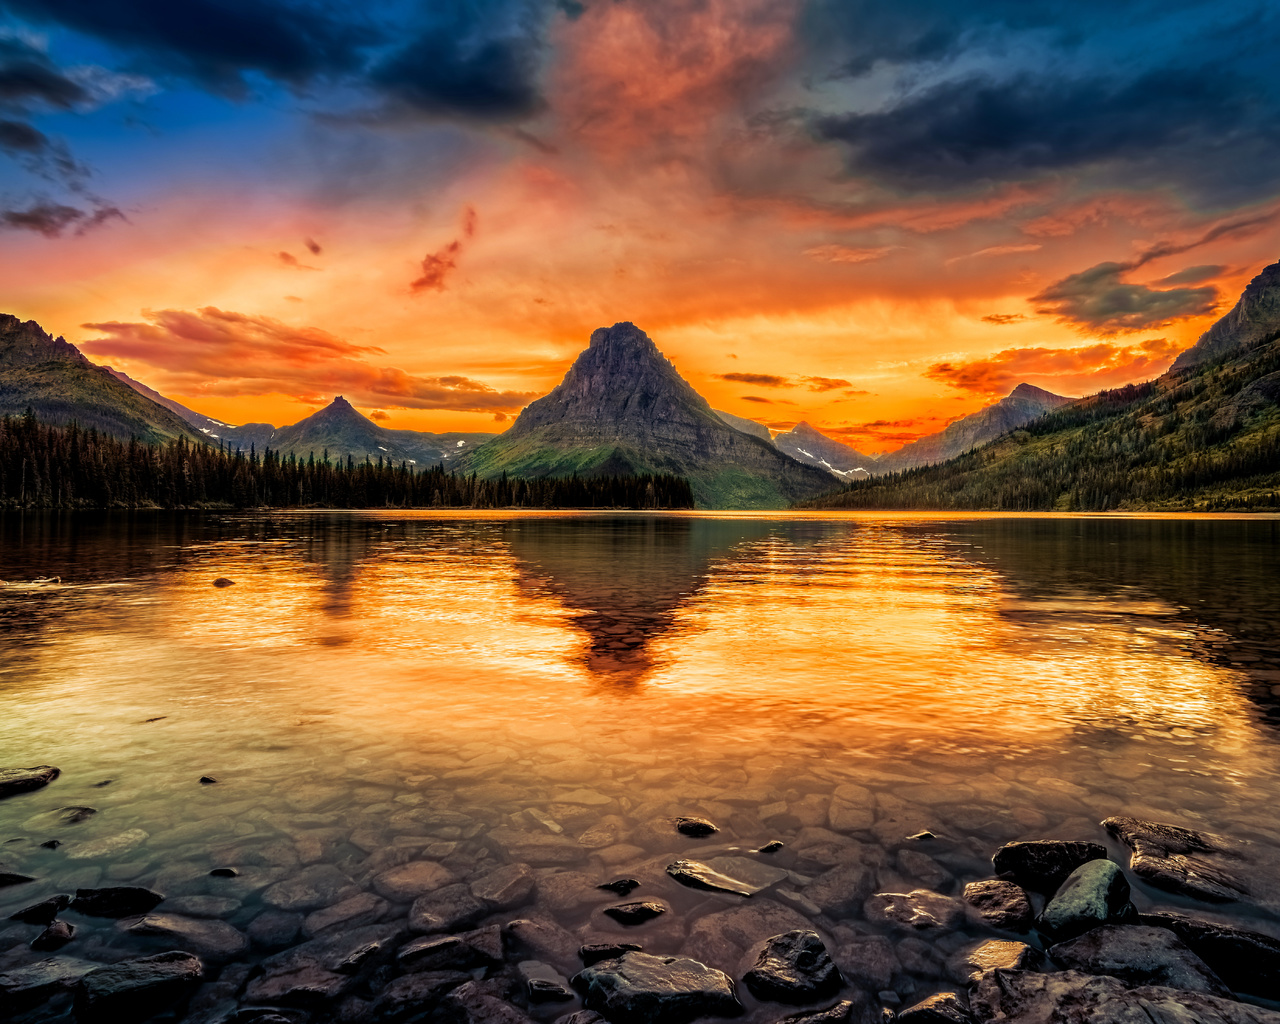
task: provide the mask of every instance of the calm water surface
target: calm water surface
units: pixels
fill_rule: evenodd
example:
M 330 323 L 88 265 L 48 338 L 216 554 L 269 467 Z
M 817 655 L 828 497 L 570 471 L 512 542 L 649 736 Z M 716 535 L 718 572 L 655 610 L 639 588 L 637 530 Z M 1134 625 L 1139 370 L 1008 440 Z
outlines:
M 922 886 L 896 856 L 919 828 L 939 833 L 928 885 L 947 892 L 990 873 L 990 852 L 1012 838 L 1107 839 L 1097 821 L 1124 812 L 1280 844 L 1280 575 L 1280 521 L 1259 519 L 630 516 L 364 513 L 0 518 L 0 763 L 59 765 L 63 776 L 47 789 L 0 803 L 0 860 L 42 880 L 0 893 L 2 916 L 46 893 L 102 884 L 145 884 L 170 895 L 224 895 L 240 902 L 225 914 L 235 927 L 250 928 L 268 886 L 314 864 L 332 864 L 359 889 L 395 862 L 428 857 L 469 881 L 512 859 L 533 864 L 540 881 L 524 906 L 493 919 L 541 916 L 585 942 L 619 937 L 624 930 L 599 913 L 612 899 L 594 884 L 632 874 L 673 912 L 628 934 L 652 952 L 683 952 L 733 972 L 740 951 L 717 925 L 735 899 L 684 890 L 661 874 L 673 855 L 707 856 L 780 838 L 789 846 L 771 862 L 790 872 L 762 897 L 817 925 L 838 944 L 872 931 L 857 915 L 818 915 L 802 893 L 809 878 L 855 854 L 876 868 L 882 890 Z M 142 940 L 88 917 L 68 954 L 106 960 L 136 953 Z M 891 982 L 905 998 L 943 987 L 936 961 L 963 936 L 904 963 Z M 674 813 L 707 816 L 723 828 L 713 840 L 684 840 L 654 823 Z M 851 783 L 873 791 L 864 819 L 840 817 L 837 787 Z M 97 809 L 87 821 L 54 828 L 37 815 L 69 804 Z M 23 959 L 31 927 L 0 929 L 0 956 Z M 1137 886 L 1138 906 L 1177 905 L 1176 898 Z M 1280 929 L 1237 908 L 1216 909 L 1273 935 Z M 98 855 L 94 843 L 127 833 L 123 848 Z M 209 878 L 211 866 L 240 866 L 238 879 Z

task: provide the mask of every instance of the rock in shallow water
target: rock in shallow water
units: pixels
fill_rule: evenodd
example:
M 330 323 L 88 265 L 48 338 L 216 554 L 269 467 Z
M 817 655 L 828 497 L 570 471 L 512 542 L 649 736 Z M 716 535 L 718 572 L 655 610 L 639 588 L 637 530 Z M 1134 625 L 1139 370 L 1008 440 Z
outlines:
M 1106 859 L 1107 849 L 1098 843 L 1078 841 L 1043 840 L 1009 843 L 999 849 L 991 859 L 997 874 L 1009 875 L 1022 886 L 1047 895 L 1052 895 L 1073 871 L 1088 861 Z
M 989 940 L 959 950 L 947 960 L 947 969 L 952 978 L 961 983 L 967 983 L 985 971 L 997 968 L 1024 970 L 1038 969 L 1043 962 L 1043 955 L 1036 949 L 1024 943 L 998 940 Z
M 895 1019 L 903 1024 L 972 1024 L 973 1019 L 961 998 L 955 992 L 945 992 L 932 995 L 900 1012 Z
M 117 918 L 146 913 L 163 901 L 165 896 L 146 888 L 123 886 L 92 889 L 78 889 L 76 896 L 69 906 L 71 910 L 90 916 Z
M 920 930 L 935 929 L 939 930 L 956 928 L 964 920 L 964 905 L 957 900 L 927 890 L 917 889 L 907 893 L 878 893 L 870 897 L 863 907 L 868 920 L 882 924 L 888 924 Z
M 198 958 L 187 952 L 170 951 L 153 956 L 123 961 L 96 969 L 84 975 L 80 980 L 76 1000 L 76 1017 L 86 1022 L 102 1022 L 140 1021 L 171 1006 L 194 990 L 203 976 L 203 966 Z
M 429 936 L 410 941 L 397 952 L 397 960 L 404 969 L 413 971 L 470 970 L 477 967 L 496 966 L 503 962 L 503 945 L 500 926 L 494 925 L 486 928 L 451 936 Z
M 122 919 L 117 925 L 119 929 L 133 935 L 159 936 L 176 946 L 215 961 L 230 960 L 247 951 L 249 946 L 248 937 L 225 921 L 184 917 L 176 914 L 152 912 L 139 917 Z
M 373 885 L 379 894 L 392 902 L 407 903 L 457 881 L 453 872 L 439 864 L 431 861 L 411 861 L 383 872 L 374 878 Z
M 30 924 L 50 924 L 60 912 L 66 909 L 71 903 L 73 897 L 69 894 L 58 894 L 18 911 L 10 916 L 9 920 L 17 921 Z
M 0 768 L 0 799 L 43 787 L 55 779 L 60 775 L 60 769 L 53 766 L 43 765 L 30 768 Z
M 744 1012 L 728 975 L 688 958 L 652 956 L 644 953 L 628 952 L 621 957 L 584 968 L 573 980 L 574 986 L 583 992 L 586 1006 L 602 1014 L 614 1024 L 684 1024 L 700 1016 L 736 1017 Z
M 752 950 L 756 960 L 743 979 L 751 993 L 759 999 L 799 1004 L 813 1001 L 836 994 L 842 984 L 841 975 L 818 934 L 808 930 L 796 930 L 769 938 Z
M 463 883 L 457 883 L 419 897 L 414 902 L 409 913 L 409 928 L 416 933 L 423 934 L 452 931 L 473 926 L 488 913 L 487 907 L 472 894 L 469 887 Z
M 1232 994 L 1214 972 L 1171 931 L 1163 928 L 1138 925 L 1106 925 L 1092 929 L 1075 939 L 1052 946 L 1047 953 L 1060 966 L 1087 973 L 1114 977 L 1132 986 L 1153 985 L 1232 998 Z
M 622 898 L 628 895 L 642 884 L 634 878 L 621 878 L 610 882 L 599 885 L 597 888 L 607 891 L 612 891 Z
M 685 836 L 696 838 L 703 838 L 717 833 L 720 829 L 711 822 L 705 819 L 696 817 L 676 817 L 673 821 L 676 831 Z
M 1025 891 L 1014 883 L 1002 880 L 984 880 L 967 884 L 963 891 L 963 899 L 976 909 L 985 922 L 993 927 L 1021 931 L 1029 929 L 1033 921 L 1033 909 Z
M 1280 1001 L 1280 939 L 1270 936 L 1180 914 L 1163 912 L 1139 915 L 1141 924 L 1170 929 L 1233 990 Z
M 75 927 L 67 922 L 56 920 L 48 925 L 30 944 L 33 950 L 44 952 L 51 952 L 61 948 L 73 939 L 76 931 Z
M 535 879 L 528 865 L 516 863 L 504 865 L 470 884 L 472 895 L 494 910 L 514 910 L 527 902 L 533 890 Z
M 660 903 L 649 901 L 640 901 L 604 908 L 603 913 L 622 924 L 630 926 L 638 925 L 655 918 L 667 912 L 667 908 Z
M 425 1021 L 435 1019 L 436 1008 L 442 999 L 455 989 L 472 980 L 469 974 L 457 971 L 424 971 L 403 976 L 393 981 L 378 992 L 373 1009 L 373 1018 L 380 1022 L 407 1020 Z
M 579 949 L 578 954 L 584 966 L 590 966 L 603 960 L 616 958 L 627 952 L 642 952 L 643 948 L 639 945 L 631 943 L 600 943 L 584 945 Z
M 304 868 L 291 877 L 270 886 L 262 894 L 262 902 L 279 910 L 296 911 L 310 911 L 329 906 L 357 893 L 359 889 L 350 878 L 332 864 L 315 864 Z
M 540 961 L 530 960 L 520 962 L 517 966 L 517 970 L 525 985 L 525 995 L 530 1003 L 559 1002 L 573 1001 L 574 996 L 567 979 L 550 965 Z
M 1056 1024 L 1250 1024 L 1280 1024 L 1280 1012 L 1199 993 L 1154 986 L 1130 988 L 1114 978 L 1091 975 L 1069 970 L 1044 974 L 1028 972 L 995 970 L 982 974 L 970 993 L 970 1007 L 975 1019 L 981 1022 L 1052 1022 Z
M 1036 923 L 1038 931 L 1059 942 L 1073 938 L 1103 924 L 1119 924 L 1137 922 L 1137 913 L 1130 900 L 1130 886 L 1119 866 L 1108 860 L 1093 860 L 1074 870 L 1046 906 Z
M 773 1024 L 878 1024 L 883 1018 L 865 993 L 856 993 L 851 999 L 841 1001 L 825 1009 L 805 1011 L 789 1015 L 774 1021 Z
M 685 859 L 680 859 L 668 865 L 665 870 L 669 876 L 681 884 L 691 888 L 748 897 L 761 890 L 721 873 L 701 862 Z
M 0 1009 L 6 1017 L 50 998 L 58 992 L 69 990 L 87 973 L 103 965 L 94 962 L 68 957 L 55 957 L 11 969 L 0 974 Z
M 389 957 L 402 932 L 390 925 L 374 925 L 330 938 L 315 939 L 266 958 L 261 965 L 263 973 L 248 984 L 245 994 L 250 1001 L 301 1007 L 319 1006 L 344 994 L 356 983 L 358 975 Z

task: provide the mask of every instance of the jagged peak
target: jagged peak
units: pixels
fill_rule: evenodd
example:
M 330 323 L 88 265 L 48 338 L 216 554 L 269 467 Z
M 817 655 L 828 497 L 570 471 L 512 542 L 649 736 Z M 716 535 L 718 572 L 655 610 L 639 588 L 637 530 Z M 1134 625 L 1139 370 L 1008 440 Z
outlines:
M 1055 402 L 1063 402 L 1073 400 L 1068 398 L 1023 382 L 1016 386 L 1007 397 L 1012 398 L 1021 398 Z
M 15 366 L 54 362 L 74 363 L 86 366 L 92 365 L 78 348 L 61 337 L 54 338 L 34 320 L 23 321 L 15 315 L 0 313 L 0 366 Z

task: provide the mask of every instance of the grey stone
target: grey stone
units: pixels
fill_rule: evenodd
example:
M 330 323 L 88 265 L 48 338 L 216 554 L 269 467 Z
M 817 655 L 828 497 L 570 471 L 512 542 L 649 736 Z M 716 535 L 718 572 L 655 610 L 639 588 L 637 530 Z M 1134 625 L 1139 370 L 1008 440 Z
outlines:
M 242 906 L 241 901 L 232 898 L 206 895 L 195 895 L 169 898 L 166 902 L 165 911 L 191 917 L 226 918 L 236 913 Z
M 817 906 L 825 913 L 834 917 L 848 916 L 860 910 L 868 896 L 873 893 L 877 882 L 876 871 L 860 863 L 852 862 L 834 867 L 818 876 L 803 889 L 804 896 Z
M 10 916 L 9 920 L 17 921 L 30 924 L 50 924 L 58 915 L 70 905 L 73 897 L 69 894 L 58 894 L 18 911 Z
M 685 954 L 730 970 L 734 969 L 749 948 L 773 935 L 792 930 L 806 930 L 812 927 L 809 920 L 794 910 L 772 899 L 757 897 L 738 906 L 704 915 L 693 922 L 683 949 Z
M 404 969 L 412 971 L 468 970 L 478 967 L 495 966 L 503 962 L 503 947 L 500 928 L 495 925 L 460 935 L 422 937 L 409 942 L 397 952 L 397 960 Z
M 292 876 L 268 887 L 262 894 L 262 901 L 272 907 L 282 910 L 307 912 L 329 906 L 357 893 L 359 889 L 349 877 L 332 864 L 315 864 L 304 868 Z
M 550 965 L 537 960 L 526 960 L 517 964 L 517 970 L 524 983 L 526 997 L 530 1003 L 557 1002 L 573 1001 L 574 996 L 567 979 Z
M 472 895 L 468 886 L 463 883 L 456 883 L 419 897 L 413 902 L 409 915 L 409 928 L 416 933 L 423 934 L 454 931 L 474 926 L 488 911 L 486 906 Z
M 21 827 L 30 832 L 45 833 L 81 823 L 97 813 L 96 809 L 88 806 L 67 806 L 41 812 L 26 819 Z
M 41 952 L 51 952 L 61 948 L 73 939 L 77 929 L 66 921 L 54 920 L 30 944 L 32 949 Z
M 1052 946 L 1048 952 L 1053 960 L 1064 967 L 1088 973 L 1114 977 L 1133 986 L 1153 985 L 1231 998 L 1232 993 L 1215 973 L 1171 931 L 1163 928 L 1139 925 L 1105 925 L 1093 929 L 1072 940 Z
M 899 1012 L 895 1019 L 902 1024 L 972 1024 L 973 1020 L 965 1004 L 956 992 L 942 992 L 930 996 Z
M 878 893 L 868 898 L 864 905 L 864 912 L 868 920 L 882 924 L 896 925 L 921 930 L 933 929 L 948 930 L 956 928 L 964 919 L 964 906 L 959 900 L 918 888 L 907 893 Z
M 580 945 L 578 938 L 549 918 L 540 916 L 532 916 L 511 921 L 507 926 L 507 933 L 517 948 L 531 954 L 532 958 L 562 964 L 571 964 Z
M 320 1006 L 345 994 L 355 983 L 359 975 L 389 959 L 403 933 L 390 925 L 373 925 L 336 936 L 314 939 L 268 957 L 261 962 L 262 974 L 250 981 L 245 991 L 245 998 L 253 1002 L 303 1007 Z
M 1091 928 L 1110 923 L 1136 922 L 1137 913 L 1130 901 L 1130 886 L 1119 866 L 1108 860 L 1092 860 L 1074 870 L 1046 906 L 1035 924 L 1039 931 L 1059 942 L 1078 936 Z
M 61 771 L 56 767 L 44 765 L 30 768 L 0 768 L 0 799 L 9 797 L 43 787 L 58 777 Z
M 992 858 L 994 869 L 997 874 L 1010 876 L 1020 885 L 1046 895 L 1052 895 L 1075 869 L 1089 861 L 1107 858 L 1106 848 L 1097 843 L 1080 841 L 1040 840 L 1009 843 L 1000 848 Z
M 1233 990 L 1280 1001 L 1280 939 L 1270 936 L 1180 914 L 1164 912 L 1139 915 L 1141 924 L 1170 929 Z
M 114 835 L 83 843 L 77 843 L 68 847 L 67 860 L 82 860 L 112 857 L 136 848 L 147 841 L 150 834 L 143 830 L 134 828 Z
M 382 919 L 389 908 L 387 901 L 371 893 L 361 892 L 329 907 L 314 911 L 305 918 L 302 925 L 302 932 L 305 937 L 312 938 L 338 928 L 353 928 L 372 924 Z
M 213 961 L 223 961 L 235 958 L 248 950 L 249 941 L 245 934 L 226 922 L 212 919 L 191 918 L 169 913 L 153 912 L 138 917 L 121 919 L 116 927 L 130 934 L 161 937 L 176 947 L 195 953 Z
M 950 888 L 955 881 L 954 876 L 931 857 L 917 850 L 900 849 L 897 856 L 897 866 L 902 873 L 918 879 L 931 889 Z
M 246 931 L 254 947 L 272 950 L 282 949 L 294 943 L 299 934 L 304 917 L 297 913 L 268 909 L 259 914 L 249 925 Z
M 535 879 L 528 865 L 516 863 L 502 866 L 470 884 L 472 895 L 494 910 L 513 910 L 525 904 L 532 893 Z
M 484 990 L 476 981 L 470 981 L 451 991 L 442 1002 L 438 1019 L 454 1024 L 532 1024 L 531 1018 L 515 1007 Z
M 743 980 L 752 994 L 759 999 L 798 1004 L 809 1002 L 834 995 L 842 985 L 841 975 L 818 934 L 807 930 L 796 930 L 769 938 L 753 949 L 754 964 L 745 974 Z
M 152 956 L 127 960 L 101 967 L 87 973 L 80 979 L 76 999 L 76 1017 L 86 1022 L 118 1022 L 124 1020 L 142 1020 L 171 1006 L 192 992 L 203 978 L 203 966 L 199 958 L 187 952 L 171 951 Z
M 862 936 L 840 943 L 835 949 L 832 955 L 843 976 L 848 980 L 872 991 L 887 990 L 894 975 L 902 970 L 902 965 L 895 951 L 893 943 L 885 936 Z
M 146 913 L 165 900 L 161 894 L 142 887 L 109 887 L 94 889 L 79 889 L 69 908 L 74 911 L 89 916 L 117 918 Z
M 963 890 L 963 899 L 976 909 L 985 922 L 993 927 L 1021 931 L 1029 929 L 1034 920 L 1033 909 L 1026 893 L 1021 887 L 1012 882 L 1001 880 L 983 880 L 967 884 Z
M 1043 956 L 1037 949 L 1021 942 L 997 940 L 988 940 L 959 949 L 947 959 L 947 971 L 956 982 L 967 983 L 985 971 L 997 968 L 1023 970 L 1036 970 L 1043 964 Z
M 744 1012 L 736 995 L 732 981 L 727 975 L 689 958 L 651 956 L 645 953 L 629 952 L 617 958 L 586 967 L 574 978 L 573 985 L 583 992 L 585 1006 L 602 1014 L 614 1024 L 684 1024 L 700 1016 L 736 1017 Z
M 441 865 L 432 861 L 410 861 L 383 872 L 374 878 L 373 886 L 380 895 L 393 902 L 400 903 L 411 902 L 419 897 L 436 891 L 457 881 L 453 872 Z
M 44 1001 L 60 991 L 67 991 L 74 987 L 83 976 L 103 965 L 89 961 L 68 957 L 54 957 L 10 969 L 0 974 L 0 1009 L 7 1014 L 14 1013 Z
M 485 835 L 485 842 L 508 861 L 524 863 L 533 866 L 566 866 L 580 864 L 587 859 L 587 849 L 572 840 L 562 836 L 503 827 L 492 829 Z
M 970 1010 L 977 1022 L 1051 1022 L 1055 1024 L 1237 1024 L 1280 1024 L 1280 1012 L 1208 995 L 1155 986 L 1129 987 L 1117 979 L 1067 970 L 1047 973 L 995 970 L 982 974 L 970 991 Z
M 373 1009 L 375 1019 L 380 1022 L 395 1022 L 403 1020 L 430 1020 L 432 1012 L 446 995 L 461 985 L 471 981 L 471 975 L 457 971 L 424 971 L 406 975 L 396 979 L 379 991 Z

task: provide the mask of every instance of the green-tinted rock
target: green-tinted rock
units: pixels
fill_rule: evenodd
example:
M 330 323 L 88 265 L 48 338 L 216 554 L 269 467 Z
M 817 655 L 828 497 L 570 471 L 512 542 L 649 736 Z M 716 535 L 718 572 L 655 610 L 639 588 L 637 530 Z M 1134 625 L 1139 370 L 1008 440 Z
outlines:
M 1120 867 L 1110 860 L 1093 860 L 1082 865 L 1072 872 L 1046 907 L 1037 922 L 1038 930 L 1058 941 L 1074 938 L 1099 925 L 1137 922 L 1137 913 L 1130 900 L 1130 886 Z

